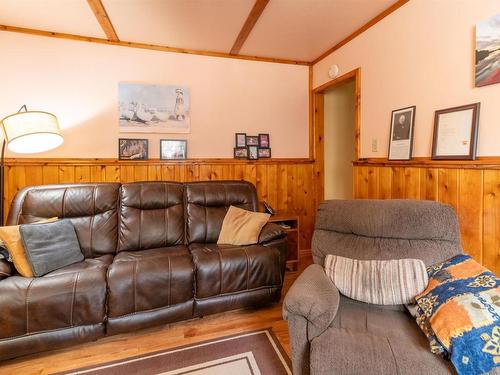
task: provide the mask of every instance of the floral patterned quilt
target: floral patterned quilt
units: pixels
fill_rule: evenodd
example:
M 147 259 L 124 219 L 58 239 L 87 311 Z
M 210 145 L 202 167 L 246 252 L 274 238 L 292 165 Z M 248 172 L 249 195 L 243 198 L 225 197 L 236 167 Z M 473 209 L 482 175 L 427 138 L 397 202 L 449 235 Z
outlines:
M 417 322 L 429 339 L 432 352 L 443 355 L 451 360 L 458 374 L 483 374 L 500 365 L 500 280 L 497 276 L 475 261 L 469 255 L 458 255 L 445 262 L 432 266 L 427 269 L 429 276 L 428 288 L 416 297 L 417 309 Z

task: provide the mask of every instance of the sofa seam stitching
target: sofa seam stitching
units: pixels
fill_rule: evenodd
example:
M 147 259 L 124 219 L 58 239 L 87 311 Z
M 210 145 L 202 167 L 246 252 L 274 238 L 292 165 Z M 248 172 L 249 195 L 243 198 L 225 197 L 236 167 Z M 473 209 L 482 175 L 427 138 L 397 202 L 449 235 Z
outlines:
M 31 279 L 28 285 L 26 292 L 25 310 L 26 312 L 26 334 L 28 334 L 30 333 L 29 328 L 29 294 L 31 287 L 34 282 L 35 278 Z
M 71 306 L 70 319 L 70 326 L 73 327 L 73 320 L 74 308 L 76 293 L 77 284 L 80 273 L 81 272 L 76 272 L 75 277 L 73 284 L 73 289 Z

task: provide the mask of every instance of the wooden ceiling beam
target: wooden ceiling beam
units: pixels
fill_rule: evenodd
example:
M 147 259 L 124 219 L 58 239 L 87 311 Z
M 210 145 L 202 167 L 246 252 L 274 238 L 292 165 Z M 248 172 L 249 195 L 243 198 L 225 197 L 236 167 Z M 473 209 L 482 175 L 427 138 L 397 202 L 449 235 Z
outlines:
M 102 38 L 90 37 L 72 34 L 62 33 L 33 29 L 4 25 L 0 25 L 0 31 L 7 31 L 54 38 L 87 42 L 110 45 L 168 52 L 206 56 L 237 59 L 255 61 L 307 66 L 311 63 L 304 61 L 300 61 L 285 59 L 244 55 L 233 55 L 226 53 L 210 51 L 187 49 L 151 44 L 122 41 L 114 41 Z
M 101 0 L 87 0 L 88 3 L 105 34 L 108 40 L 116 42 L 120 40 L 119 39 L 115 30 L 103 5 Z
M 349 42 L 380 21 L 384 18 L 392 13 L 408 2 L 410 0 L 398 0 L 391 6 L 373 18 L 361 27 L 352 33 L 334 46 L 322 54 L 311 62 L 312 66 L 313 65 L 320 61 Z
M 240 51 L 259 18 L 263 12 L 269 1 L 270 0 L 256 0 L 256 1 L 247 18 L 234 43 L 230 51 L 230 55 L 237 55 Z

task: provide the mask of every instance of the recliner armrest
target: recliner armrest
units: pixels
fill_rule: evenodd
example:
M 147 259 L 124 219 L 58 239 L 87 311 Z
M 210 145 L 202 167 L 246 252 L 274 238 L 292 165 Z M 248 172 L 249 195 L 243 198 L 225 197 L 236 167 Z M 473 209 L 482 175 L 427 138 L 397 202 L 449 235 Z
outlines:
M 285 231 L 278 225 L 274 223 L 267 223 L 262 229 L 260 233 L 258 242 L 260 244 L 283 238 L 286 237 L 286 231 Z
M 313 339 L 321 335 L 332 323 L 338 311 L 340 300 L 340 295 L 338 290 L 326 275 L 322 267 L 316 263 L 308 267 L 296 280 L 290 288 L 285 298 L 283 305 L 283 316 L 288 322 L 288 326 L 292 356 L 293 374 L 310 375 L 310 344 Z
M 308 267 L 304 271 L 296 280 L 290 288 L 285 298 L 283 306 L 283 314 L 287 321 L 290 315 L 297 315 L 304 318 L 320 332 L 323 332 L 333 321 L 337 313 L 339 307 L 340 297 L 339 291 L 325 273 L 323 267 L 317 264 L 313 264 Z

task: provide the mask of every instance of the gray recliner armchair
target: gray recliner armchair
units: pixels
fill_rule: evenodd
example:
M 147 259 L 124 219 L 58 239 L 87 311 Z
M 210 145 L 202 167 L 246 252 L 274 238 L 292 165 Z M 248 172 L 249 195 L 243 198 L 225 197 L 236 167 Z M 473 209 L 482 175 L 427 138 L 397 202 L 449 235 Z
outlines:
M 428 266 L 450 258 L 462 252 L 458 222 L 454 210 L 449 206 L 430 201 L 394 200 L 335 200 L 321 203 L 317 214 L 312 246 L 313 263 L 299 276 L 286 295 L 283 307 L 284 318 L 288 321 L 294 375 L 309 374 L 448 374 L 455 372 L 450 363 L 431 353 L 427 339 L 403 305 L 389 306 L 372 305 L 352 300 L 340 294 L 323 269 L 324 257 L 329 254 L 358 259 L 392 259 L 411 258 L 420 259 Z

